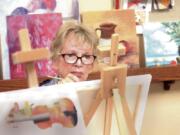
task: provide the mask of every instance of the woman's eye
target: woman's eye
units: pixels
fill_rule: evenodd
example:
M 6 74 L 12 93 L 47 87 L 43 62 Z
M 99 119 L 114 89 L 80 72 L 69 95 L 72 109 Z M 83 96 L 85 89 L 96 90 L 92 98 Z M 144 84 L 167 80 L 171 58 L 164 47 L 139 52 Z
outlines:
M 90 59 L 91 57 L 91 55 L 84 55 L 83 57 L 87 59 Z
M 73 57 L 77 55 L 73 54 L 68 54 L 67 53 L 68 57 Z

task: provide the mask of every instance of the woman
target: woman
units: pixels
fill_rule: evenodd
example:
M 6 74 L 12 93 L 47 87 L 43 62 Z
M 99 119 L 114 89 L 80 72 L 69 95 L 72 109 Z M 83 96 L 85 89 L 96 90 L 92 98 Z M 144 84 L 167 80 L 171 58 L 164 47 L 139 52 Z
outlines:
M 94 63 L 96 58 L 95 53 L 96 55 L 96 47 L 98 44 L 98 39 L 96 34 L 94 30 L 92 30 L 81 24 L 77 24 L 72 22 L 71 23 L 67 23 L 62 26 L 58 32 L 55 39 L 52 44 L 51 48 L 52 56 L 53 68 L 57 71 L 58 75 L 58 78 L 57 78 L 43 82 L 41 85 L 48 85 L 60 83 L 71 82 L 85 81 L 88 77 L 89 73 L 92 71 Z

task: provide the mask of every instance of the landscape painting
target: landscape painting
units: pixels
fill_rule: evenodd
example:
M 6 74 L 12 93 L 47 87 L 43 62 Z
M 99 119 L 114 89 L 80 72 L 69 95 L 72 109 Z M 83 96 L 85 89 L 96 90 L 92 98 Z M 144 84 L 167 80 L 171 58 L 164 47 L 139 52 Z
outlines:
M 172 22 L 153 22 L 145 23 L 143 26 L 144 41 L 145 55 L 145 62 L 147 67 L 165 65 L 173 65 L 179 63 L 178 61 L 180 53 L 180 38 L 179 40 L 180 34 L 180 21 L 174 21 Z

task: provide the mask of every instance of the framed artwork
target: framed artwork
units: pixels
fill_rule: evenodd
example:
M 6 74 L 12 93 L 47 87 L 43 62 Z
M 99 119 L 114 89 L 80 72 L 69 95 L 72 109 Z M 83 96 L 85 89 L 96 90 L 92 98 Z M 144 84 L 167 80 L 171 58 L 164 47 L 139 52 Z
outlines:
M 124 0 L 123 5 L 123 9 L 131 9 L 143 11 L 147 11 L 147 12 L 151 11 L 152 4 L 152 0 Z
M 152 6 L 153 4 L 153 10 L 161 11 L 162 10 L 168 10 L 173 8 L 174 4 L 174 0 L 153 0 Z
M 145 62 L 147 67 L 154 66 L 167 65 L 176 64 L 177 62 L 177 60 L 176 60 L 179 56 L 180 51 L 179 50 L 179 46 L 180 42 L 179 38 L 180 26 L 180 21 L 174 21 L 170 22 L 153 22 L 145 23 L 143 26 L 144 41 L 145 55 Z

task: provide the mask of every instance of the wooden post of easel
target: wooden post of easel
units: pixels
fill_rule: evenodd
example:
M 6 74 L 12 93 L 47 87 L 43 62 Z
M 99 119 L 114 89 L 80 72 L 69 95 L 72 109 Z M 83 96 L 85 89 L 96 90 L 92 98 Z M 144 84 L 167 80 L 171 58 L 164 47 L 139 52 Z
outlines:
M 121 50 L 118 50 L 119 39 L 119 35 L 117 34 L 113 34 L 112 37 L 111 44 L 110 61 L 110 65 L 108 65 L 104 67 L 102 67 L 101 72 L 101 88 L 92 104 L 91 108 L 90 109 L 86 115 L 85 113 L 84 119 L 87 126 L 88 124 L 102 100 L 105 99 L 106 101 L 105 115 L 104 128 L 104 135 L 110 135 L 111 123 L 113 106 L 115 109 L 117 122 L 119 130 L 120 135 L 136 135 L 136 133 L 133 118 L 129 110 L 125 96 L 125 88 L 127 72 L 127 66 L 124 64 L 117 64 L 117 60 L 118 52 L 122 52 L 122 55 L 124 52 L 121 47 Z M 107 54 L 107 50 L 105 48 L 106 52 Z
M 22 29 L 18 32 L 19 38 L 20 43 L 21 51 L 16 52 L 12 55 L 13 63 L 16 64 L 24 63 L 25 65 L 26 70 L 28 79 L 28 86 L 31 87 L 35 87 L 39 86 L 38 83 L 38 79 L 34 66 L 34 61 L 36 61 L 42 59 L 48 58 L 50 57 L 50 53 L 48 49 L 47 48 L 43 48 L 31 49 L 31 45 L 29 37 L 28 30 L 26 29 Z

